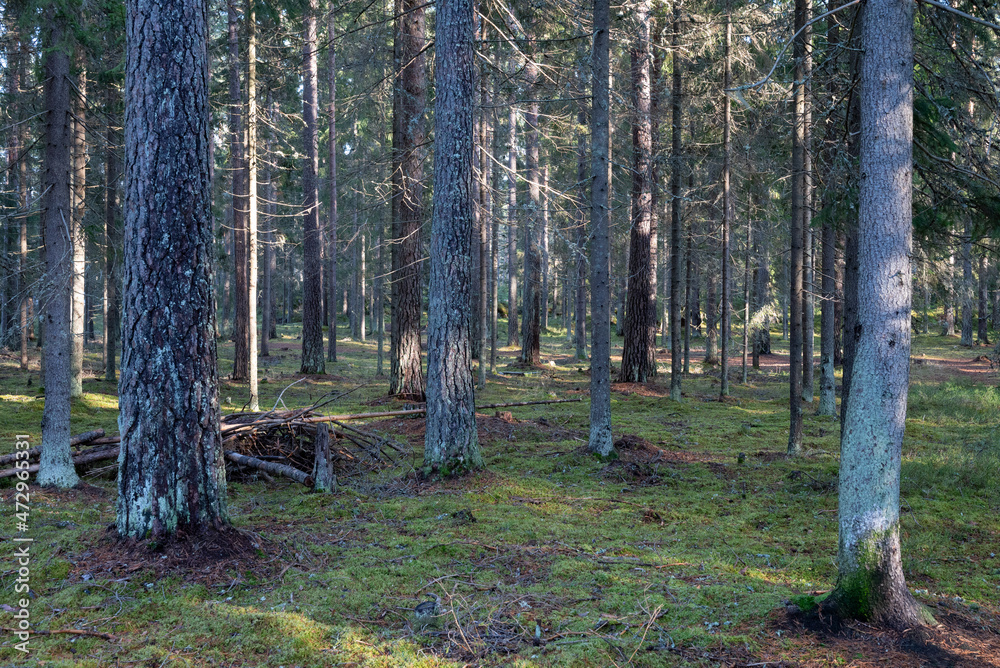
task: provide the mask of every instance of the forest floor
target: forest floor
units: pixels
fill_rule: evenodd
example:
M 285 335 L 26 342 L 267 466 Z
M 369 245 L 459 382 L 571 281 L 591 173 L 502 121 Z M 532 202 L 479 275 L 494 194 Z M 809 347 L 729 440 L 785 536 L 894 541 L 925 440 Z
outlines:
M 423 443 L 423 418 L 391 418 L 358 425 L 394 437 L 413 451 L 391 465 L 345 471 L 336 494 L 320 495 L 287 480 L 230 479 L 227 498 L 232 523 L 257 546 L 246 551 L 191 541 L 158 546 L 123 544 L 114 539 L 115 489 L 113 461 L 94 464 L 80 489 L 61 492 L 30 488 L 31 626 L 35 631 L 27 657 L 14 649 L 14 491 L 10 480 L 0 481 L 4 512 L 0 566 L 0 665 L 39 666 L 520 666 L 985 666 L 1000 667 L 1000 397 L 984 348 L 960 348 L 956 337 L 916 336 L 902 468 L 902 555 L 907 584 L 942 626 L 899 633 L 788 612 L 797 604 L 830 590 L 836 577 L 839 422 L 805 410 L 805 455 L 787 459 L 787 349 L 775 333 L 775 352 L 740 385 L 738 357 L 732 363 L 731 397 L 720 403 L 718 369 L 701 364 L 702 351 L 694 350 L 681 404 L 668 401 L 668 355 L 659 352 L 661 376 L 648 385 L 615 384 L 612 397 L 613 425 L 622 458 L 606 464 L 587 456 L 588 402 L 483 410 L 477 421 L 487 470 L 456 480 L 423 480 L 419 475 Z M 341 340 L 331 375 L 300 378 L 297 328 L 281 327 L 270 358 L 261 358 L 262 406 L 270 409 L 280 391 L 288 407 L 309 406 L 327 394 L 355 390 L 324 410 L 342 414 L 404 407 L 386 398 L 387 378 L 375 376 L 376 344 Z M 543 342 L 543 365 L 536 376 L 493 376 L 476 396 L 479 404 L 587 396 L 587 362 L 576 362 L 563 334 L 554 331 Z M 0 358 L 0 452 L 13 451 L 15 433 L 39 444 L 42 406 L 37 356 L 27 372 L 18 371 L 15 354 Z M 116 385 L 91 377 L 72 409 L 72 433 L 100 428 L 117 433 Z M 247 387 L 223 381 L 219 391 L 224 412 L 239 411 L 246 401 Z M 221 376 L 231 371 L 232 344 L 220 345 Z M 434 600 L 438 616 L 418 619 L 414 606 Z M 500 369 L 514 362 L 517 350 L 503 348 Z M 99 344 L 92 346 L 87 366 L 100 366 Z

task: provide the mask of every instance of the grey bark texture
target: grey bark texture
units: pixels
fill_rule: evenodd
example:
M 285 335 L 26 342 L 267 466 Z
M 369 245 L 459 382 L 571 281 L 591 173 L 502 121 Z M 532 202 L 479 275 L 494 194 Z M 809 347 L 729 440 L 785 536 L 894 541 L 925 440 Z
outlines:
M 826 603 L 839 614 L 905 629 L 931 621 L 928 613 L 915 601 L 906 586 L 901 564 L 899 534 L 899 492 L 901 451 L 906 415 L 910 350 L 912 187 L 912 118 L 913 86 L 912 3 L 906 0 L 877 0 L 867 3 L 862 28 L 860 175 L 858 247 L 859 269 L 856 344 L 849 403 L 841 439 L 839 506 L 838 584 Z
M 53 3 L 46 11 L 46 28 L 42 37 L 45 53 L 43 61 L 44 75 L 44 103 L 47 114 L 45 127 L 43 220 L 45 239 L 46 272 L 43 287 L 43 339 L 42 359 L 45 394 L 42 423 L 42 451 L 37 479 L 39 485 L 66 488 L 76 485 L 79 481 L 72 461 L 70 449 L 70 399 L 71 347 L 70 332 L 72 269 L 72 239 L 68 232 L 72 214 L 70 187 L 71 130 L 69 64 L 66 18 Z
M 123 351 L 119 386 L 121 446 L 119 456 L 117 526 L 120 536 L 160 538 L 182 530 L 188 533 L 223 529 L 227 523 L 225 472 L 219 422 L 216 345 L 213 335 L 214 306 L 211 287 L 213 242 L 209 172 L 208 24 L 206 4 L 197 0 L 180 0 L 167 4 L 152 0 L 127 0 L 125 219 L 124 248 Z
M 592 335 L 591 352 L 591 391 L 589 451 L 601 457 L 613 456 L 614 451 L 611 426 L 610 388 L 610 285 L 609 192 L 611 171 L 610 154 L 610 74 L 609 66 L 610 0 L 594 0 L 593 9 L 594 38 L 592 64 L 592 85 L 593 103 L 591 121 L 592 172 L 591 177 L 591 241 L 590 246 Z
M 436 5 L 437 27 L 435 42 L 435 115 L 434 205 L 431 233 L 426 432 L 424 458 L 425 470 L 446 475 L 483 467 L 476 430 L 471 331 L 473 313 L 469 307 L 472 290 L 472 242 L 473 208 L 472 185 L 474 156 L 473 116 L 475 87 L 472 0 L 439 0 Z

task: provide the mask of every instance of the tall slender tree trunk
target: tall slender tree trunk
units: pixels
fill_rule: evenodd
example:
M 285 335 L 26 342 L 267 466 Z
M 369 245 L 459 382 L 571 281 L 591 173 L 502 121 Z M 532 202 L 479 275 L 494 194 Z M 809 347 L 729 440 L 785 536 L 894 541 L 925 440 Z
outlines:
M 529 198 L 525 223 L 524 300 L 522 328 L 522 340 L 521 361 L 526 364 L 540 364 L 540 343 L 542 298 L 541 237 L 542 231 L 541 208 L 541 179 L 542 173 L 539 155 L 539 105 L 536 87 L 539 75 L 538 66 L 530 60 L 525 68 L 526 91 L 533 101 L 529 102 L 524 116 L 526 129 L 525 154 L 525 169 L 528 182 Z
M 428 470 L 446 475 L 482 467 L 484 463 L 479 451 L 475 417 L 474 386 L 471 365 L 471 321 L 473 314 L 469 306 L 471 293 L 476 287 L 471 282 L 471 266 L 473 210 L 472 185 L 475 142 L 473 127 L 475 85 L 474 76 L 473 0 L 437 0 L 437 27 L 435 41 L 435 141 L 433 222 L 431 231 L 427 406 L 424 464 Z
M 508 126 L 508 198 L 507 221 L 508 261 L 508 297 L 509 301 L 508 316 L 508 329 L 507 346 L 520 346 L 518 311 L 517 246 L 517 158 L 516 141 L 517 111 L 512 99 L 509 109 Z
M 117 124 L 120 118 L 121 93 L 115 84 L 105 87 L 105 105 L 108 116 L 107 129 L 107 144 L 105 174 L 105 233 L 106 237 L 105 262 L 107 298 L 107 309 L 105 327 L 105 380 L 112 381 L 117 379 L 116 364 L 116 352 L 119 344 L 121 323 L 121 300 L 119 292 L 121 267 L 122 230 L 118 186 L 122 172 L 119 152 L 122 148 L 121 131 Z
M 71 350 L 71 397 L 82 396 L 86 291 L 86 237 L 83 225 L 83 219 L 86 208 L 86 177 L 87 153 L 86 132 L 87 112 L 86 57 L 82 47 L 77 46 L 76 55 L 76 92 L 71 94 L 72 120 L 72 168 L 71 215 L 68 220 L 72 237 L 72 253 Z
M 44 279 L 44 294 L 42 367 L 45 396 L 42 421 L 42 450 L 37 481 L 39 485 L 71 488 L 79 482 L 70 453 L 71 341 L 70 321 L 71 316 L 73 269 L 71 261 L 73 254 L 73 239 L 66 226 L 72 215 L 70 180 L 72 127 L 70 93 L 70 60 L 64 42 L 67 38 L 67 18 L 54 2 L 46 8 L 44 29 L 42 34 L 44 82 L 45 134 L 42 215 L 44 228 L 46 272 Z
M 859 201 L 859 231 L 858 330 L 849 403 L 841 443 L 839 522 L 838 581 L 826 604 L 840 615 L 906 629 L 933 621 L 927 611 L 915 601 L 906 586 L 901 560 L 899 533 L 899 491 L 901 450 L 906 412 L 910 351 L 912 184 L 912 103 L 913 87 L 912 4 L 903 0 L 881 0 L 867 4 L 862 25 L 861 116 L 861 187 Z
M 592 331 L 591 354 L 589 451 L 602 457 L 612 456 L 615 451 L 612 438 L 610 396 L 610 255 L 609 228 L 609 191 L 611 174 L 610 131 L 610 0 L 594 0 L 593 13 L 592 95 L 593 103 L 591 118 L 591 241 L 590 246 Z
M 393 200 L 395 237 L 393 266 L 392 337 L 390 360 L 390 394 L 420 400 L 424 399 L 424 381 L 422 375 L 420 351 L 421 287 L 421 229 L 423 218 L 423 175 L 422 146 L 425 140 L 424 115 L 426 92 L 426 78 L 423 51 L 425 44 L 425 20 L 423 4 L 417 0 L 397 0 L 394 55 L 397 80 L 394 95 L 393 128 Z
M 944 270 L 942 273 L 942 280 L 944 284 L 944 294 L 943 319 L 941 336 L 955 336 L 955 306 L 956 302 L 955 277 L 955 256 L 953 251 L 946 260 Z
M 586 303 L 587 291 L 586 276 L 587 222 L 586 209 L 580 204 L 575 240 L 575 324 L 576 360 L 587 360 L 586 327 Z M 579 183 L 581 203 L 586 201 L 588 176 L 587 163 L 587 137 L 581 129 L 577 139 L 577 182 Z M 587 120 L 586 112 L 581 110 L 578 115 L 578 124 L 580 128 L 585 127 Z
M 965 222 L 965 228 L 961 244 L 962 278 L 960 293 L 961 297 L 961 337 L 960 344 L 964 346 L 973 346 L 973 307 L 974 279 L 972 265 L 972 218 L 967 216 Z
M 226 486 L 217 391 L 217 355 L 212 323 L 214 314 L 211 285 L 213 246 L 209 168 L 208 5 L 192 0 L 163 3 L 150 0 L 128 0 L 126 40 L 130 53 L 126 73 L 126 143 L 123 330 L 131 334 L 124 341 L 121 367 L 119 428 L 121 436 L 118 479 L 117 530 L 122 537 L 161 539 L 182 530 L 188 534 L 222 530 L 227 526 Z
M 261 357 L 269 357 L 269 342 L 275 325 L 274 292 L 273 288 L 274 274 L 276 265 L 273 228 L 276 193 L 271 165 L 273 158 L 273 132 L 270 132 L 266 142 L 262 180 L 265 194 L 265 225 L 263 235 L 263 253 L 262 292 L 263 306 L 261 310 L 262 318 L 259 353 Z M 273 126 L 276 119 L 276 108 L 273 104 L 271 90 L 267 91 L 265 99 L 269 125 Z
M 550 285 L 549 224 L 550 215 L 549 204 L 549 174 L 550 166 L 548 158 L 542 169 L 541 188 L 540 186 L 541 210 L 540 257 L 541 261 L 541 289 L 540 302 L 541 330 L 547 332 L 549 328 L 549 305 Z
M 978 258 L 978 305 L 977 340 L 980 345 L 988 345 L 988 318 L 987 314 L 988 302 L 988 263 L 985 254 L 980 254 Z
M 301 373 L 314 374 L 325 374 L 325 357 L 323 347 L 322 318 L 322 273 L 317 181 L 318 165 L 318 153 L 317 30 L 316 22 L 317 0 L 309 0 L 304 19 L 303 66 L 303 136 L 305 157 L 303 172 L 304 209 L 303 216 L 304 237 L 303 244 L 303 309 Z
M 249 328 L 249 244 L 248 236 L 249 192 L 243 108 L 244 104 L 240 74 L 239 26 L 240 18 L 237 0 L 227 0 L 228 19 L 229 101 L 230 155 L 229 164 L 231 176 L 232 204 L 232 228 L 234 247 L 233 262 L 234 286 L 234 316 L 233 325 L 234 359 L 231 380 L 239 382 L 248 380 L 250 367 Z
M 798 33 L 793 46 L 795 69 L 792 146 L 792 185 L 790 234 L 791 242 L 789 299 L 790 373 L 789 391 L 790 425 L 787 451 L 789 455 L 799 455 L 802 449 L 803 335 L 804 312 L 803 303 L 804 275 L 804 236 L 806 128 L 806 96 L 805 67 L 808 36 L 806 25 L 809 9 L 807 0 L 795 0 L 795 28 Z
M 825 216 L 822 224 L 821 307 L 821 336 L 819 401 L 817 416 L 836 416 L 835 343 L 836 324 L 835 317 L 835 305 L 837 300 L 836 281 L 836 233 L 832 216 Z M 839 129 L 832 116 L 828 115 L 824 125 L 824 150 L 820 153 L 827 186 L 823 204 L 825 209 L 837 209 L 834 192 L 833 152 L 838 149 L 837 134 Z M 834 19 L 829 22 L 827 30 L 827 57 L 824 74 L 828 80 L 827 91 L 831 97 L 838 95 L 839 89 L 836 77 L 840 44 L 839 20 Z M 830 12 L 837 7 L 840 0 L 828 0 L 827 8 Z
M 338 286 L 338 200 L 337 177 L 337 135 L 336 122 L 337 106 L 336 75 L 337 71 L 336 58 L 336 47 L 335 11 L 330 11 L 327 24 L 329 45 L 328 56 L 329 97 L 328 116 L 328 126 L 329 134 L 328 171 L 330 198 L 327 245 L 330 280 L 327 287 L 329 310 L 328 344 L 327 361 L 337 362 L 337 322 L 339 313 Z
M 491 258 L 490 289 L 491 293 L 490 312 L 490 373 L 495 375 L 496 369 L 498 338 L 498 309 L 499 287 L 499 231 L 500 209 L 503 205 L 499 188 L 502 169 L 492 169 L 492 190 L 497 196 L 491 200 L 491 235 L 490 252 Z M 494 111 L 493 116 L 492 154 L 495 158 L 499 156 L 500 140 L 499 123 Z
M 637 36 L 631 51 L 632 100 L 634 105 L 634 116 L 632 122 L 632 216 L 630 236 L 626 317 L 621 368 L 617 381 L 644 383 L 656 376 L 655 348 L 656 316 L 652 258 L 652 157 L 650 15 L 650 0 L 640 0 L 636 6 Z
M 492 219 L 492 192 L 491 188 L 492 164 L 489 148 L 491 144 L 491 136 L 490 117 L 486 110 L 490 105 L 489 85 L 484 76 L 480 83 L 480 105 L 483 110 L 479 125 L 479 145 L 478 150 L 480 167 L 479 178 L 479 203 L 480 219 L 478 224 L 479 278 L 478 290 L 479 294 L 479 350 L 478 385 L 483 389 L 486 385 L 487 345 L 491 324 L 489 309 L 491 303 L 490 284 L 490 234 Z
M 731 264 L 730 239 L 734 208 L 731 186 L 731 100 L 727 91 L 731 86 L 731 49 L 732 33 L 729 1 L 727 5 L 725 48 L 723 104 L 724 111 L 723 130 L 723 210 L 721 272 L 722 276 L 721 358 L 721 374 L 720 397 L 729 396 L 729 355 L 731 308 L 730 286 L 731 282 L 730 271 Z M 744 359 L 744 373 L 746 364 Z
M 671 238 L 670 295 L 671 373 L 670 396 L 673 401 L 680 401 L 682 397 L 681 380 L 682 376 L 681 291 L 681 237 L 682 233 L 681 220 L 681 172 L 683 161 L 681 144 L 682 112 L 682 93 L 681 60 L 679 40 L 680 20 L 680 0 L 674 0 L 671 37 L 672 79 L 671 109 L 672 113 L 671 204 Z
M 693 276 L 694 269 L 693 264 L 694 255 L 693 244 L 693 221 L 689 220 L 686 227 L 685 274 L 684 281 L 685 303 L 684 309 L 685 315 L 683 322 L 684 326 L 683 339 L 683 374 L 690 374 L 691 332 L 698 308 L 698 302 L 694 295 L 694 284 L 696 280 Z
M 803 290 L 802 301 L 803 323 L 803 352 L 802 401 L 811 404 L 814 399 L 814 363 L 815 333 L 814 236 L 812 228 L 813 193 L 812 146 L 812 92 L 811 88 L 812 70 L 811 34 L 806 37 L 803 67 L 804 71 L 804 128 L 802 191 L 803 272 Z M 808 12 L 804 20 L 808 21 L 810 17 Z
M 247 0 L 246 14 L 248 54 L 247 85 L 248 89 L 247 116 L 247 236 L 248 259 L 247 272 L 247 304 L 249 411 L 259 411 L 257 304 L 258 272 L 258 169 L 257 133 L 256 46 L 256 25 L 255 0 Z

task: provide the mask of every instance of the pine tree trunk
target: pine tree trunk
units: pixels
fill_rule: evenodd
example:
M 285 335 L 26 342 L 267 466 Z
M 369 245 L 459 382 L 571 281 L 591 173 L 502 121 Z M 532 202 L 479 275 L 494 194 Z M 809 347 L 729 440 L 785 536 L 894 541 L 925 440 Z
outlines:
M 422 146 L 425 140 L 424 120 L 426 79 L 423 51 L 425 44 L 425 21 L 423 5 L 416 0 L 397 0 L 394 53 L 395 69 L 399 74 L 394 95 L 393 125 L 393 199 L 395 236 L 393 269 L 392 328 L 389 394 L 420 400 L 424 399 L 424 381 L 422 375 L 420 351 L 421 287 L 421 229 L 423 218 L 423 161 Z
M 612 456 L 614 452 L 611 425 L 610 390 L 610 253 L 609 230 L 609 191 L 611 175 L 610 148 L 610 0 L 594 0 L 593 9 L 594 36 L 592 62 L 592 82 L 593 104 L 591 118 L 591 153 L 592 157 L 591 180 L 591 243 L 590 248 L 592 336 L 591 345 L 590 416 L 589 451 L 602 457 Z
M 965 223 L 965 229 L 962 239 L 961 252 L 962 270 L 963 274 L 961 285 L 961 345 L 971 347 L 973 343 L 973 305 L 974 279 L 972 265 L 972 245 L 971 218 L 967 217 Z
M 680 7 L 679 0 L 673 2 L 673 14 L 671 38 L 672 80 L 671 108 L 672 114 L 671 203 L 671 241 L 670 292 L 671 370 L 670 398 L 675 401 L 680 401 L 682 397 L 681 380 L 682 376 L 681 319 L 681 237 L 682 233 L 681 220 L 681 181 L 682 159 L 681 138 L 682 116 L 682 98 L 681 59 L 679 39 L 680 21 Z
M 304 19 L 303 66 L 303 136 L 305 157 L 303 172 L 304 209 L 303 216 L 303 309 L 301 374 L 325 374 L 325 356 L 323 348 L 322 315 L 322 268 L 317 179 L 318 167 L 318 154 L 317 29 L 316 22 L 317 0 L 309 0 Z
M 989 345 L 988 334 L 987 305 L 988 301 L 988 262 L 984 254 L 980 254 L 978 260 L 978 305 L 977 340 L 980 345 Z
M 541 190 L 540 196 L 541 200 L 541 230 L 540 234 L 541 282 L 540 309 L 541 321 L 541 331 L 547 332 L 549 328 L 550 263 L 549 248 L 549 173 L 550 165 L 547 159 L 546 163 L 542 169 Z
M 805 26 L 808 19 L 809 6 L 806 0 L 795 0 L 795 28 L 799 35 L 794 41 L 795 74 L 792 145 L 792 183 L 790 235 L 791 241 L 789 298 L 790 376 L 789 390 L 790 424 L 787 452 L 790 456 L 801 454 L 803 424 L 802 419 L 804 316 L 803 292 L 804 288 L 804 236 L 806 181 L 805 177 L 806 135 L 806 84 L 805 79 L 807 47 L 809 42 L 808 30 Z
M 122 171 L 119 153 L 122 148 L 121 133 L 116 123 L 120 122 L 121 97 L 118 87 L 110 84 L 105 90 L 105 105 L 109 118 L 106 129 L 108 146 L 106 153 L 105 180 L 105 233 L 107 241 L 105 250 L 106 264 L 106 294 L 107 308 L 105 326 L 105 380 L 112 381 L 117 379 L 116 362 L 116 353 L 120 342 L 121 320 L 121 300 L 119 291 L 121 267 L 122 228 L 120 220 L 121 214 L 118 187 Z
M 262 181 L 265 185 L 265 200 L 266 222 L 263 245 L 264 253 L 262 279 L 262 321 L 260 341 L 260 357 L 269 357 L 269 341 L 273 336 L 272 332 L 276 329 L 275 320 L 276 311 L 273 285 L 276 268 L 276 257 L 273 232 L 276 191 L 271 165 L 273 153 L 273 133 L 269 133 L 265 149 L 267 158 L 264 162 Z M 277 110 L 272 101 L 272 95 L 269 89 L 264 100 L 268 115 L 268 123 L 273 126 L 276 120 Z
M 656 320 L 652 257 L 652 187 L 651 75 L 650 26 L 650 0 L 639 0 L 636 13 L 638 33 L 631 51 L 631 81 L 634 116 L 632 122 L 632 215 L 629 249 L 627 302 L 622 359 L 618 381 L 644 383 L 656 376 L 655 349 L 655 334 Z
M 490 349 L 490 373 L 495 375 L 496 369 L 498 338 L 498 309 L 499 287 L 499 231 L 500 209 L 503 205 L 499 187 L 502 169 L 497 168 L 492 171 L 492 190 L 497 196 L 492 200 L 491 223 L 491 239 L 490 248 L 491 262 L 490 285 L 491 298 L 490 303 L 490 336 L 491 340 Z M 499 123 L 494 114 L 494 129 L 492 137 L 492 153 L 495 159 L 500 155 L 500 140 Z
M 123 331 L 131 333 L 124 341 L 121 367 L 119 428 L 121 435 L 118 483 L 117 530 L 122 537 L 160 539 L 181 530 L 189 534 L 222 529 L 227 525 L 225 469 L 219 424 L 217 362 L 212 323 L 214 316 L 211 285 L 213 246 L 209 168 L 209 114 L 207 42 L 208 32 L 207 5 L 189 0 L 165 4 L 148 0 L 128 0 L 126 42 L 131 52 L 126 73 L 126 138 Z
M 542 295 L 541 238 L 542 232 L 541 199 L 541 168 L 539 154 L 539 102 L 531 101 L 524 115 L 526 128 L 525 153 L 525 170 L 528 183 L 529 197 L 525 226 L 524 278 L 523 282 L 522 347 L 520 359 L 524 364 L 540 365 L 540 344 Z M 530 62 L 525 67 L 526 92 L 532 98 L 537 98 L 536 86 L 539 75 L 537 64 Z
M 482 467 L 484 463 L 479 451 L 475 417 L 474 386 L 471 365 L 471 322 L 473 315 L 469 307 L 471 293 L 475 288 L 471 281 L 473 208 L 472 187 L 475 140 L 473 132 L 474 83 L 473 0 L 437 0 L 437 27 L 435 41 L 435 108 L 434 113 L 436 154 L 434 162 L 433 217 L 431 232 L 427 405 L 424 469 L 446 475 Z
M 575 334 L 576 360 L 587 360 L 586 325 L 586 302 L 587 292 L 586 275 L 587 223 L 586 210 L 581 203 L 578 214 L 575 241 L 575 318 Z M 587 137 L 581 129 L 577 139 L 577 180 L 580 190 L 580 202 L 586 202 L 588 177 L 587 162 Z M 586 112 L 581 110 L 578 115 L 578 124 L 580 128 L 585 127 L 587 120 Z
M 227 0 L 229 77 L 228 81 L 230 144 L 229 168 L 231 175 L 232 201 L 232 225 L 234 246 L 233 263 L 234 285 L 234 316 L 233 325 L 234 359 L 231 379 L 237 382 L 248 381 L 250 366 L 249 352 L 248 215 L 248 202 L 249 188 L 244 136 L 243 97 L 240 76 L 239 25 L 240 18 L 236 0 Z
M 734 214 L 734 206 L 731 188 L 731 103 L 729 93 L 723 92 L 723 202 L 722 253 L 721 257 L 722 291 L 721 340 L 720 398 L 729 396 L 729 346 L 731 334 L 731 299 L 730 288 L 731 278 L 730 237 Z M 727 2 L 724 75 L 724 89 L 731 88 L 731 48 L 732 32 L 728 1 Z
M 478 150 L 480 167 L 479 179 L 479 203 L 480 219 L 478 223 L 479 279 L 478 291 L 479 295 L 479 347 L 478 385 L 483 389 L 486 385 L 486 367 L 487 345 L 490 328 L 489 308 L 491 300 L 490 287 L 490 233 L 492 217 L 492 193 L 491 189 L 492 163 L 489 152 L 491 129 L 489 116 L 485 110 L 490 106 L 490 99 L 487 80 L 483 78 L 480 84 L 480 106 L 484 111 L 480 120 L 479 131 L 479 146 Z
M 71 363 L 71 397 L 82 397 L 86 288 L 86 237 L 83 226 L 83 219 L 86 208 L 86 172 L 87 158 L 86 127 L 87 107 L 86 62 L 83 50 L 78 48 L 76 54 L 76 91 L 71 93 L 72 121 L 72 166 L 71 215 L 68 219 L 72 237 L 72 260 Z
M 246 164 L 248 189 L 247 210 L 247 246 L 248 250 L 247 281 L 247 305 L 249 404 L 249 411 L 259 411 L 257 304 L 258 272 L 258 214 L 257 141 L 256 40 L 256 18 L 254 0 L 247 0 L 246 14 L 247 20 L 248 62 L 247 79 L 248 95 L 247 112 L 247 157 Z
M 72 217 L 70 178 L 72 130 L 69 55 L 60 46 L 67 37 L 66 18 L 53 4 L 46 11 L 46 25 L 42 35 L 44 82 L 44 106 L 46 113 L 43 186 L 45 194 L 42 198 L 46 269 L 44 284 L 47 288 L 44 296 L 42 365 L 45 396 L 42 423 L 42 450 L 37 481 L 40 486 L 72 487 L 79 482 L 70 454 L 71 338 L 70 321 L 72 304 L 73 266 L 68 260 L 73 254 L 73 237 L 67 234 L 67 223 Z
M 508 125 L 508 193 L 507 224 L 508 256 L 508 329 L 507 346 L 520 346 L 518 311 L 517 246 L 517 162 L 516 139 L 517 111 L 512 99 L 509 110 Z
M 901 449 L 906 412 L 910 351 L 912 184 L 912 103 L 913 87 L 912 4 L 903 0 L 881 0 L 867 4 L 862 24 L 861 113 L 861 145 L 858 250 L 859 261 L 857 342 L 846 421 L 841 440 L 838 583 L 825 605 L 843 616 L 884 624 L 902 630 L 933 621 L 927 611 L 915 601 L 906 586 L 902 569 L 899 536 L 899 492 Z
M 337 324 L 339 312 L 338 287 L 338 200 L 337 177 L 337 133 L 336 122 L 337 106 L 336 75 L 337 71 L 336 58 L 336 49 L 335 12 L 331 11 L 328 17 L 328 37 L 329 45 L 328 62 L 329 92 L 328 123 L 329 138 L 328 167 L 330 198 L 327 247 L 330 279 L 327 285 L 327 295 L 329 315 L 327 361 L 337 362 Z

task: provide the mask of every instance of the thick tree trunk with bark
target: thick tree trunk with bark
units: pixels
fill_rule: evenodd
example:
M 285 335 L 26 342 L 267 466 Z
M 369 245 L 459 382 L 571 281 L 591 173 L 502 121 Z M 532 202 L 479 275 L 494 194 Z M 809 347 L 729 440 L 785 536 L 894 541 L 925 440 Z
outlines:
M 592 158 L 591 181 L 591 242 L 590 246 L 592 337 L 590 394 L 591 398 L 590 417 L 589 451 L 601 457 L 613 456 L 614 451 L 611 426 L 610 388 L 610 300 L 609 190 L 611 173 L 610 150 L 610 70 L 609 66 L 610 36 L 610 0 L 594 0 L 593 9 L 594 34 L 592 64 L 592 83 L 593 105 L 591 117 L 591 152 Z
M 471 321 L 470 296 L 475 287 L 471 282 L 473 206 L 472 190 L 474 139 L 473 130 L 474 86 L 473 0 L 439 0 L 436 6 L 437 24 L 435 43 L 435 128 L 434 194 L 430 262 L 427 408 L 424 465 L 426 470 L 446 475 L 482 467 L 484 463 L 479 451 L 475 416 L 474 385 L 471 364 Z
M 322 315 L 322 266 L 318 200 L 318 119 L 317 27 L 316 22 L 317 0 L 310 0 L 304 18 L 303 67 L 303 138 L 305 158 L 303 165 L 303 228 L 303 277 L 302 344 L 301 373 L 314 374 L 325 374 L 325 356 L 323 348 Z
M 42 452 L 37 480 L 40 485 L 68 488 L 79 482 L 71 457 L 70 446 L 71 344 L 70 333 L 73 240 L 68 233 L 68 223 L 72 217 L 70 183 L 71 146 L 70 75 L 69 58 L 64 42 L 67 38 L 67 18 L 52 4 L 46 13 L 46 29 L 43 34 L 44 102 L 46 113 L 43 184 L 44 188 L 42 221 L 44 226 L 46 270 L 44 280 L 43 345 L 42 358 L 45 398 L 42 422 Z
M 130 334 L 124 341 L 119 388 L 121 445 L 119 455 L 117 529 L 122 537 L 161 539 L 182 529 L 188 533 L 223 529 L 227 523 L 225 472 L 219 422 L 216 346 L 213 334 L 214 309 L 211 285 L 213 245 L 209 172 L 208 21 L 206 4 L 187 0 L 165 4 L 151 0 L 127 0 L 126 138 L 125 244 L 123 330 Z
M 652 258 L 652 166 L 650 4 L 648 0 L 639 0 L 637 11 L 638 34 L 631 52 L 632 99 L 634 106 L 634 117 L 632 123 L 632 216 L 630 236 L 626 317 L 621 368 L 617 381 L 645 383 L 656 375 L 655 349 L 656 310 Z
M 423 218 L 423 171 L 422 148 L 426 135 L 424 124 L 426 77 L 423 51 L 425 44 L 425 19 L 422 4 L 416 0 L 396 0 L 395 43 L 394 53 L 395 67 L 398 77 L 394 94 L 393 129 L 393 199 L 394 217 L 392 327 L 389 394 L 420 400 L 424 399 L 424 380 L 422 375 L 420 339 L 421 299 L 421 229 Z
M 901 450 L 906 413 L 910 351 L 912 184 L 912 114 L 913 90 L 912 3 L 902 0 L 878 0 L 867 4 L 862 25 L 861 114 L 861 179 L 858 238 L 859 275 L 858 288 L 859 314 L 850 398 L 841 443 L 839 522 L 838 581 L 826 604 L 841 615 L 905 629 L 932 621 L 928 612 L 914 600 L 906 586 L 901 563 L 899 535 L 899 493 Z

